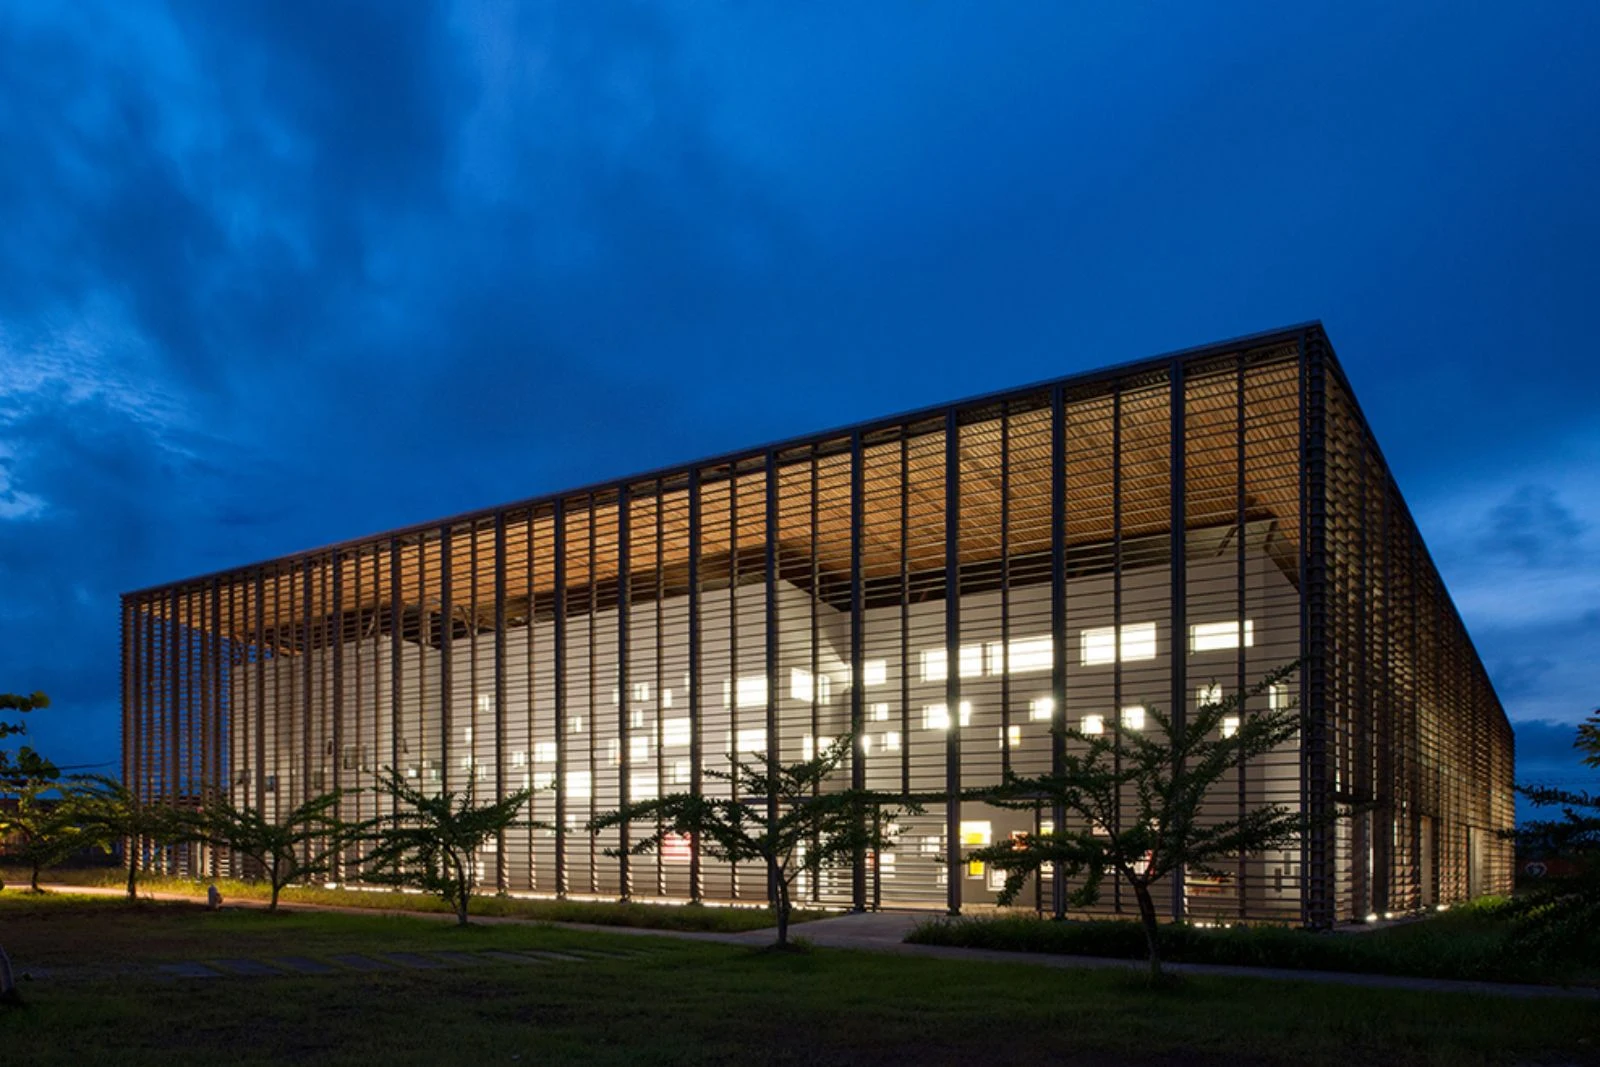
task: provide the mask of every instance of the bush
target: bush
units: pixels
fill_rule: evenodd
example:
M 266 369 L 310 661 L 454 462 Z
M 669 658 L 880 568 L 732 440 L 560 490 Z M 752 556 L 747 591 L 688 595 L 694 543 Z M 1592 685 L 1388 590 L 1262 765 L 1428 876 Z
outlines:
M 1186 924 L 1164 924 L 1159 931 L 1161 950 L 1166 959 L 1193 963 L 1479 980 L 1600 983 L 1600 961 L 1548 956 L 1529 958 L 1514 941 L 1505 899 L 1480 901 L 1422 921 L 1372 931 L 1319 933 L 1272 926 L 1204 928 Z M 937 918 L 919 925 L 906 939 L 914 943 L 1124 959 L 1144 959 L 1144 934 L 1137 923 L 1129 921 L 1055 921 L 1032 916 Z

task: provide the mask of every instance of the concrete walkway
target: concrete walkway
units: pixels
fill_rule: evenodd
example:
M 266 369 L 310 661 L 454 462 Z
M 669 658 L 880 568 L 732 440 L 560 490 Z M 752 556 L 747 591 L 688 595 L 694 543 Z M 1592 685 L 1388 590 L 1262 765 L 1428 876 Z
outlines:
M 1115 970 L 1133 974 L 1142 973 L 1146 966 L 1142 961 L 1071 955 L 1017 952 L 904 943 L 906 935 L 933 912 L 882 911 L 842 915 L 791 926 L 791 936 L 821 947 L 891 954 L 901 956 L 1073 969 Z M 1395 976 L 1358 973 L 1169 962 L 1163 968 L 1175 974 L 1245 978 L 1421 992 L 1469 994 L 1521 998 L 1562 998 L 1600 1001 L 1600 988 L 1521 984 Z M 771 929 L 734 933 L 699 932 L 575 923 L 557 923 L 549 920 L 485 916 L 472 919 L 477 924 L 555 925 L 613 935 L 660 937 L 751 946 L 770 944 L 776 933 Z M 454 922 L 453 914 L 283 902 L 280 909 L 373 915 L 394 915 Z M 124 896 L 123 889 L 52 885 L 43 887 L 50 892 Z M 162 891 L 140 894 L 147 899 L 204 903 L 202 896 Z M 231 898 L 224 905 L 266 907 L 262 901 Z

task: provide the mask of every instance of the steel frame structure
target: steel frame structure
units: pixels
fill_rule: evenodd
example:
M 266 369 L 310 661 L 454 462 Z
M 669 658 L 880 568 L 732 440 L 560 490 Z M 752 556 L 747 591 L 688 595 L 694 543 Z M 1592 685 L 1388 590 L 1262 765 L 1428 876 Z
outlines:
M 1227 878 L 1176 878 L 1164 901 L 1174 917 L 1285 921 L 1320 927 L 1510 888 L 1512 730 L 1319 324 L 1310 323 L 450 518 L 127 594 L 122 601 L 124 777 L 142 798 L 191 804 L 218 792 L 269 811 L 329 789 L 359 787 L 388 765 L 432 787 L 494 792 L 535 786 L 534 814 L 554 830 L 512 830 L 481 858 L 484 881 L 502 891 L 633 899 L 748 900 L 766 897 L 765 873 L 706 862 L 692 839 L 649 857 L 604 857 L 631 840 L 627 825 L 601 838 L 582 829 L 589 815 L 659 792 L 713 788 L 705 772 L 760 747 L 803 756 L 846 729 L 861 740 L 847 773 L 855 786 L 950 796 L 940 809 L 895 826 L 901 847 L 801 889 L 817 905 L 965 907 L 991 902 L 995 885 L 952 846 L 1059 824 L 1062 811 L 1018 815 L 955 798 L 1012 770 L 1032 774 L 1060 764 L 1067 721 L 1122 736 L 1152 703 L 1171 708 L 1177 730 L 1194 703 L 1298 659 L 1297 682 L 1263 701 L 1299 700 L 1309 723 L 1298 743 L 1241 767 L 1213 798 L 1218 813 L 1276 800 L 1318 815 L 1341 803 L 1363 807 L 1357 819 L 1323 823 L 1294 851 L 1244 858 Z M 248 873 L 224 853 L 132 843 L 147 866 L 205 874 Z M 1035 886 L 1035 906 L 1060 913 L 1068 888 L 1057 875 Z M 382 801 L 358 789 L 342 801 L 352 818 L 382 813 Z M 1130 902 L 1115 885 L 1098 909 L 1118 913 Z

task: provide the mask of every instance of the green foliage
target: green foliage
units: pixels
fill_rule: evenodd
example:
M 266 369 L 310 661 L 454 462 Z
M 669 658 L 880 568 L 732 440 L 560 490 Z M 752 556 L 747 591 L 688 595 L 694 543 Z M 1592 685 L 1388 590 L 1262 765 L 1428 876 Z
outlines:
M 0 837 L 11 838 L 8 853 L 29 869 L 31 890 L 40 892 L 39 880 L 42 871 L 58 864 L 79 850 L 97 844 L 97 839 L 84 825 L 74 787 L 48 779 L 22 783 L 14 792 L 14 805 L 0 811 Z
M 532 791 L 521 790 L 499 801 L 475 803 L 472 789 L 430 794 L 416 788 L 391 767 L 382 770 L 378 789 L 395 800 L 395 814 L 376 820 L 368 838 L 374 848 L 362 861 L 364 880 L 376 884 L 416 888 L 440 898 L 456 913 L 459 925 L 467 925 L 470 901 L 477 887 L 477 854 L 491 841 L 497 840 L 506 830 L 519 825 L 518 818 Z
M 1577 958 L 1600 959 L 1600 792 L 1519 785 L 1516 790 L 1539 809 L 1559 809 L 1559 817 L 1527 821 L 1512 833 L 1520 850 L 1530 854 L 1572 859 L 1579 871 L 1575 875 L 1547 880 L 1515 899 L 1506 910 L 1506 917 L 1515 923 L 1522 951 L 1540 958 L 1558 959 Z M 1600 768 L 1600 708 L 1578 726 L 1574 743 L 1585 766 Z
M 692 836 L 709 856 L 731 864 L 761 863 L 768 871 L 778 923 L 777 945 L 787 947 L 794 880 L 804 872 L 815 882 L 822 870 L 854 860 L 857 855 L 893 847 L 887 827 L 904 812 L 922 809 L 895 796 L 862 790 L 832 788 L 830 781 L 850 752 L 855 738 L 846 734 L 811 759 L 787 764 L 765 752 L 752 762 L 734 760 L 735 771 L 705 770 L 706 777 L 727 783 L 733 796 L 723 797 L 694 793 L 673 793 L 596 816 L 587 826 L 593 832 L 624 824 L 654 824 L 654 829 L 630 845 L 629 853 L 642 854 L 657 850 L 668 836 Z M 607 855 L 618 856 L 621 850 L 607 849 Z
M 334 791 L 310 798 L 275 820 L 254 807 L 234 805 L 226 796 L 217 796 L 188 818 L 184 833 L 252 860 L 260 867 L 270 888 L 269 910 L 276 910 L 281 890 L 288 885 L 329 873 L 342 849 L 365 828 L 340 821 L 336 810 L 344 792 Z
M 14 753 L 6 749 L 0 749 L 0 796 L 15 796 L 21 791 L 40 781 L 54 781 L 60 777 L 59 769 L 29 746 L 23 745 Z M 50 703 L 45 693 L 37 692 L 30 695 L 0 693 L 0 713 L 11 712 L 21 714 L 49 707 Z M 27 734 L 26 724 L 22 720 L 0 717 L 0 739 Z
M 1116 873 L 1132 888 L 1139 906 L 1153 975 L 1159 975 L 1161 950 L 1151 886 L 1179 870 L 1220 874 L 1225 860 L 1294 842 L 1306 828 L 1302 815 L 1282 805 L 1262 805 L 1225 818 L 1201 818 L 1208 790 L 1245 762 L 1293 740 L 1301 728 L 1301 716 L 1292 708 L 1246 714 L 1241 709 L 1298 669 L 1292 663 L 1267 675 L 1250 689 L 1199 706 L 1180 731 L 1160 708 L 1146 708 L 1147 728 L 1088 734 L 1074 727 L 1061 730 L 1068 743 L 1058 772 L 1031 777 L 1008 775 L 998 787 L 974 792 L 971 797 L 1004 808 L 1053 811 L 1066 815 L 1051 832 L 1000 842 L 968 853 L 967 859 L 992 865 L 1008 874 L 1000 902 L 1012 902 L 1030 876 L 1051 865 L 1069 879 L 1081 878 L 1070 902 L 1079 907 L 1095 902 L 1106 877 Z
M 85 832 L 98 843 L 107 845 L 120 841 L 126 842 L 126 892 L 131 899 L 136 896 L 142 843 L 165 846 L 202 838 L 203 834 L 192 813 L 180 811 L 165 803 L 147 803 L 121 781 L 106 776 L 88 775 L 75 779 L 74 806 Z

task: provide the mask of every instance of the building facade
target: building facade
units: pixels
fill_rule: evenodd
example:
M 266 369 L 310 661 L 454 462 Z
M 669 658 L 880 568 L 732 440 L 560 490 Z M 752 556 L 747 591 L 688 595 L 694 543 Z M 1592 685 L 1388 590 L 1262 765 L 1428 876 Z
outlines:
M 498 795 L 532 787 L 532 827 L 514 830 L 479 858 L 485 884 L 509 892 L 648 900 L 763 901 L 766 871 L 714 863 L 684 839 L 648 856 L 609 857 L 631 828 L 590 835 L 590 816 L 668 792 L 729 788 L 708 773 L 761 750 L 801 759 L 847 731 L 859 738 L 840 780 L 887 792 L 948 795 L 1051 768 L 1057 726 L 1113 734 L 1145 729 L 1151 706 L 1178 716 L 1293 662 L 1299 669 L 1258 704 L 1303 707 L 1308 722 L 1297 741 L 1239 768 L 1207 801 L 1220 814 L 1275 801 L 1312 814 L 1357 804 L 1356 818 L 1322 822 L 1297 847 L 1240 859 L 1225 877 L 1192 875 L 1164 888 L 1170 915 L 1328 925 L 1510 889 L 1513 743 L 1511 729 L 1320 326 L 1310 324 L 434 522 L 124 596 L 124 775 L 143 797 L 190 803 L 219 792 L 273 814 L 335 788 L 350 819 L 382 814 L 383 800 L 364 788 L 386 766 L 427 787 Z M 891 827 L 898 847 L 800 887 L 802 899 L 829 906 L 970 908 L 995 901 L 997 873 L 961 861 L 961 847 L 1048 827 L 1050 817 L 949 798 Z M 196 847 L 143 853 L 150 865 L 237 874 L 232 857 Z M 1111 884 L 1094 912 L 1131 912 L 1132 895 Z

